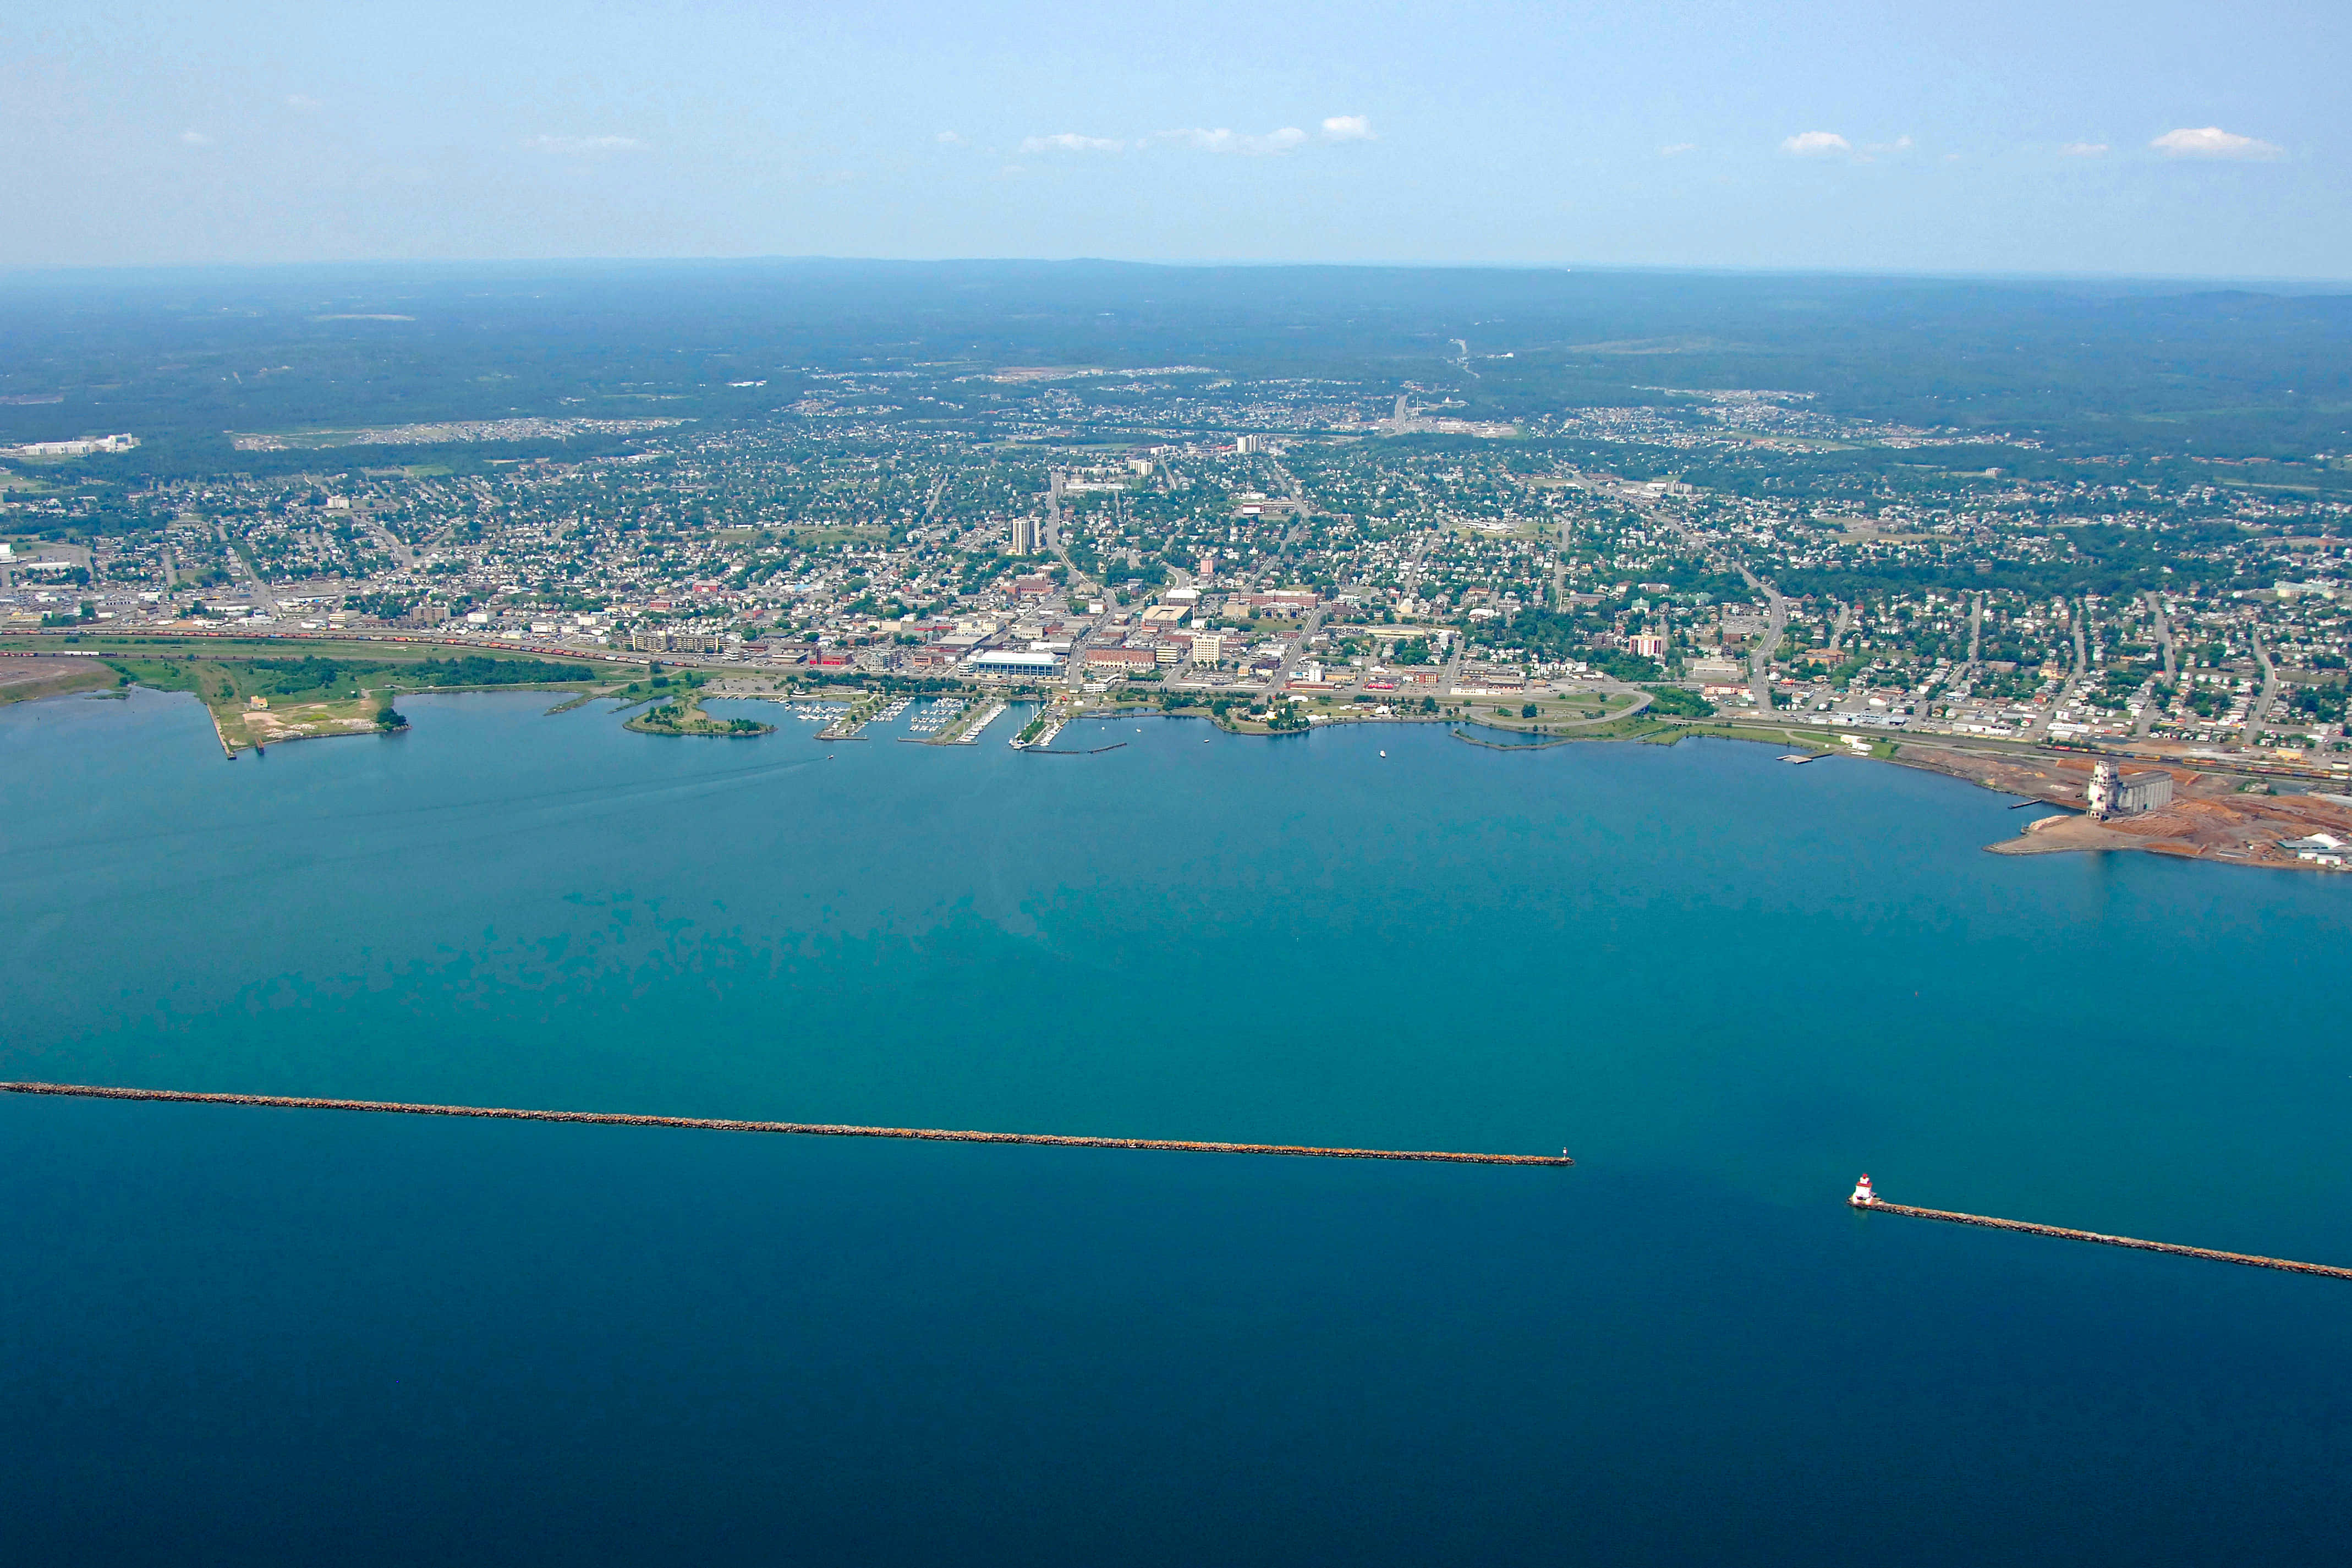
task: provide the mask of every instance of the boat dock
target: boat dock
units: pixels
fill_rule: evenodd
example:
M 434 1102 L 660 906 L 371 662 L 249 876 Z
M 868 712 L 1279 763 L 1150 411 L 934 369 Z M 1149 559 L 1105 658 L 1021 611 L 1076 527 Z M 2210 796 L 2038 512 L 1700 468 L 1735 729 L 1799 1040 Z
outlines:
M 1442 1151 L 1415 1151 L 1267 1144 L 693 1118 L 624 1113 L 497 1108 L 13 1081 L 0 1083 L 0 1092 L 72 1098 L 226 1105 L 280 1109 L 672 1128 L 721 1131 L 1191 1152 L 1503 1165 L 1565 1167 L 1575 1163 L 1570 1157 Z
M 1868 1176 L 1864 1174 L 1849 1201 L 1855 1208 L 1926 1219 L 2186 1257 L 2285 1272 L 2352 1279 L 2352 1268 L 2153 1241 L 2021 1221 L 1889 1203 L 1877 1197 Z
M 976 744 L 984 731 L 1007 710 L 1008 705 L 1002 700 L 992 700 L 971 721 L 953 731 L 950 738 L 945 738 L 942 743 L 960 744 Z
M 1048 722 L 1045 728 L 1032 739 L 1024 741 L 1016 736 L 1010 743 L 1015 750 L 1032 750 L 1045 751 L 1050 749 L 1053 742 L 1066 726 L 1066 720 L 1055 719 Z

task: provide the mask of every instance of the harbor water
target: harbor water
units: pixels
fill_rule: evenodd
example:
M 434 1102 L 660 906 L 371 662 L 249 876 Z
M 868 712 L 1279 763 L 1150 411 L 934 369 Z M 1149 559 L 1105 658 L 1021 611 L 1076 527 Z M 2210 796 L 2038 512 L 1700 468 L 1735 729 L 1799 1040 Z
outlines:
M 182 1089 L 1188 1140 L 1575 1154 L 1575 1168 L 1488 1168 L 864 1141 L 0 1096 L 0 1450 L 10 1455 L 12 1562 L 898 1561 L 1820 1563 L 2333 1562 L 2352 1487 L 2352 1286 L 1853 1211 L 1843 1200 L 1864 1169 L 1887 1200 L 2319 1262 L 2352 1263 L 2352 1038 L 2342 1024 L 2352 880 L 2117 856 L 1989 857 L 2029 814 L 1956 780 L 1843 757 L 1797 769 L 1741 743 L 1481 748 L 1428 724 L 1230 738 L 1200 722 L 1079 721 L 1042 757 L 1010 749 L 1017 708 L 971 746 L 899 745 L 923 708 L 833 742 L 795 723 L 751 742 L 630 735 L 598 704 L 550 717 L 531 693 L 403 698 L 407 734 L 290 744 L 226 764 L 193 702 L 142 693 L 0 709 L 0 1077 Z

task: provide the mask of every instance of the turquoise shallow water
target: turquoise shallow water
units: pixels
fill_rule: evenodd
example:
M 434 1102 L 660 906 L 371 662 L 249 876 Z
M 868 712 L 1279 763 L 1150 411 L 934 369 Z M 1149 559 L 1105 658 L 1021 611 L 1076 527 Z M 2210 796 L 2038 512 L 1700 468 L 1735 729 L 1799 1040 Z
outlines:
M 2124 857 L 1986 857 L 2021 815 L 1957 782 L 1844 760 L 1792 769 L 1759 746 L 1564 747 L 1513 756 L 1408 727 L 1246 742 L 1180 722 L 1075 727 L 1059 745 L 1127 744 L 1095 757 L 1019 757 L 998 727 L 977 747 L 819 742 L 803 725 L 756 742 L 665 742 L 520 695 L 415 700 L 407 736 L 294 745 L 225 765 L 194 705 L 147 695 L 0 710 L 1 1074 L 154 1086 L 1043 1131 L 1576 1152 L 1575 1171 L 1397 1167 L 478 1124 L 0 1099 L 14 1200 L 0 1215 L 0 1417 L 33 1560 L 707 1560 L 1478 1558 L 1531 1551 L 1612 1563 L 2326 1560 L 2347 1499 L 2349 1296 L 2341 1285 L 1853 1215 L 1841 1200 L 1864 1168 L 1895 1199 L 2327 1261 L 2352 1261 L 2352 1052 L 2339 1020 L 2352 887 Z

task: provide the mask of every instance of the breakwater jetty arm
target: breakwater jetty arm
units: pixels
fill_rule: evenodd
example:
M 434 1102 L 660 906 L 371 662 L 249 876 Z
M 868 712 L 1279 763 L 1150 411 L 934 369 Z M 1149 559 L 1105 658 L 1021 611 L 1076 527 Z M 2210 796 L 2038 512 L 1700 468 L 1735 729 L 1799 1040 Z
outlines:
M 1207 1142 L 675 1117 L 625 1113 L 482 1107 L 142 1089 L 24 1081 L 0 1082 L 0 1092 L 74 1098 L 215 1104 L 281 1109 L 673 1128 L 722 1131 L 1194 1152 L 1527 1166 L 1569 1166 L 1575 1163 L 1568 1157 L 1448 1151 L 1413 1151 Z
M 1864 1210 L 2133 1249 L 2182 1256 L 2248 1267 L 2309 1275 L 2352 1279 L 2352 1268 L 2135 1238 L 2033 1223 L 1890 1203 L 1869 1194 L 1867 1177 L 1850 1203 Z

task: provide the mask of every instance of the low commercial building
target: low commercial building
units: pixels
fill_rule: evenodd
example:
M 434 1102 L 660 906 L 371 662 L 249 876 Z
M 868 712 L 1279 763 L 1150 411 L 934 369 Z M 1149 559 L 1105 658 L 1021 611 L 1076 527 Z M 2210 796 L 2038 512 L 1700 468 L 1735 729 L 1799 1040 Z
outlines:
M 1084 658 L 1086 666 L 1090 670 L 1110 670 L 1130 672 L 1153 668 L 1159 661 L 1154 648 L 1101 647 L 1088 649 Z
M 2343 868 L 2347 863 L 2347 850 L 2352 850 L 2352 846 L 2330 834 L 2322 832 L 2298 838 L 2278 841 L 2278 847 L 2296 856 L 2298 859 L 2330 868 Z
M 134 449 L 140 443 L 135 436 L 125 433 L 58 441 L 31 443 L 0 449 L 0 456 L 28 458 L 83 456 L 96 453 L 116 453 Z
M 635 651 L 711 653 L 719 652 L 722 642 L 719 634 L 642 629 L 632 634 L 631 646 Z
M 968 662 L 968 667 L 980 674 L 1053 675 L 1060 666 L 1060 657 L 1049 651 L 1026 649 L 992 649 L 974 655 Z

